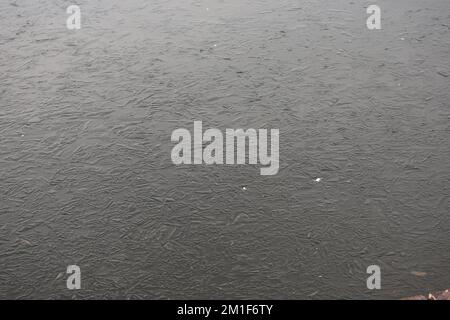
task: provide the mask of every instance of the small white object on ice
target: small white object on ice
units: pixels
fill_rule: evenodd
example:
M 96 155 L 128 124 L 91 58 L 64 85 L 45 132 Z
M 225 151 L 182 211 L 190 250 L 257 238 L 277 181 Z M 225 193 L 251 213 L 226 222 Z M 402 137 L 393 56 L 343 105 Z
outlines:
M 244 187 L 241 188 L 244 190 L 244 191 L 248 189 L 244 186 Z
M 313 181 L 318 182 L 319 182 L 323 179 L 321 178 L 317 178 Z

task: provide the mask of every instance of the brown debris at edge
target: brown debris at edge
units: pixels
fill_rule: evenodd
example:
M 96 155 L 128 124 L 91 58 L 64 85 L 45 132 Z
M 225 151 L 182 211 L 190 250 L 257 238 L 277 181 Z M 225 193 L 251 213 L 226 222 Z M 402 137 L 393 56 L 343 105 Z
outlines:
M 430 293 L 429 292 L 428 297 L 421 295 L 410 297 L 402 299 L 403 300 L 450 300 L 450 293 L 448 289 L 446 290 L 441 292 L 433 293 L 435 294 Z

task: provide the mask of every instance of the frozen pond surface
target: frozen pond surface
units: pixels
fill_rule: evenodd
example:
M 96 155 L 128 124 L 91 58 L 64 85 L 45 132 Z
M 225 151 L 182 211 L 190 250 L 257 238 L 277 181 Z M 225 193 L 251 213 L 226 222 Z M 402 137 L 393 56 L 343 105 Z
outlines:
M 68 31 L 65 26 L 67 1 L 6 0 L 0 3 L 0 298 L 338 298 L 398 298 L 450 287 L 449 157 L 450 1 L 377 0 L 382 10 L 382 31 L 368 31 L 365 25 L 367 1 L 222 0 L 198 1 L 127 0 L 77 1 L 82 13 L 82 30 Z M 205 126 L 220 128 L 280 128 L 280 172 L 274 176 L 259 176 L 259 166 L 174 166 L 170 160 L 172 130 L 182 127 L 192 129 L 193 120 L 202 120 Z M 70 263 L 82 267 L 82 291 L 67 291 L 65 270 Z M 366 288 L 366 266 L 378 264 L 382 271 L 382 290 L 370 291 Z

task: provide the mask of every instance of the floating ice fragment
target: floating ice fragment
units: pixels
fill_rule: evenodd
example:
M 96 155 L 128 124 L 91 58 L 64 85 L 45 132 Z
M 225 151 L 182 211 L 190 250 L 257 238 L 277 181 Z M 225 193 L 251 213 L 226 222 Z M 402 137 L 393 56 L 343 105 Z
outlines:
M 19 239 L 19 241 L 23 244 L 30 246 L 33 244 L 29 241 L 24 239 Z
M 318 182 L 319 182 L 323 179 L 321 178 L 317 178 L 313 181 Z
M 428 274 L 426 272 L 416 271 L 411 271 L 411 274 L 418 277 L 424 277 Z
M 314 295 L 318 294 L 318 291 L 316 291 L 308 295 L 311 297 L 316 296 Z

